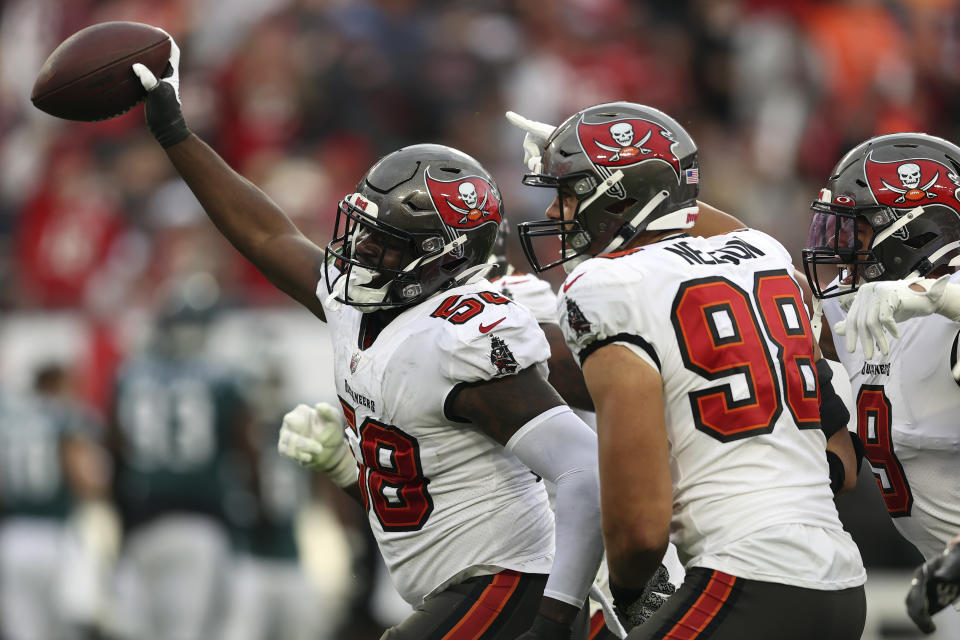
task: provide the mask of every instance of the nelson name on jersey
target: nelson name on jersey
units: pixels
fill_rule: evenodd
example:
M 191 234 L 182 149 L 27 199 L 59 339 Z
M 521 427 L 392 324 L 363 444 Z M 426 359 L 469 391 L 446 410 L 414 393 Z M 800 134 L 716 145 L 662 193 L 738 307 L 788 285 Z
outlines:
M 722 247 L 709 251 L 702 251 L 691 247 L 687 241 L 681 240 L 670 246 L 665 246 L 664 249 L 683 258 L 691 265 L 713 265 L 723 263 L 738 265 L 741 261 L 761 257 L 765 255 L 761 250 L 739 238 L 734 238 L 724 243 Z

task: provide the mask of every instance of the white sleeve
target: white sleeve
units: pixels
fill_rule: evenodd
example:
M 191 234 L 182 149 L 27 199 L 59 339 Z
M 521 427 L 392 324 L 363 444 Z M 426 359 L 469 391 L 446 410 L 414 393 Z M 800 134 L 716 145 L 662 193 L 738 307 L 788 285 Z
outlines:
M 616 272 L 605 265 L 591 260 L 578 268 L 567 280 L 558 297 L 558 312 L 559 322 L 565 341 L 581 367 L 588 356 L 599 348 L 611 344 L 617 344 L 626 347 L 656 370 L 661 372 L 662 364 L 660 356 L 652 341 L 653 327 L 643 305 L 624 293 L 629 284 L 620 280 Z
M 545 367 L 550 355 L 550 347 L 545 335 L 533 315 L 526 309 L 514 303 L 510 302 L 502 305 L 488 305 L 483 312 L 462 325 L 449 325 L 442 349 L 446 352 L 439 364 L 442 371 L 449 380 L 456 382 L 474 382 L 488 380 L 514 374 L 534 365 Z
M 595 433 L 564 404 L 544 412 L 520 428 L 507 442 L 506 449 L 537 474 L 556 485 L 556 552 L 553 566 L 544 591 L 544 595 L 578 607 L 582 606 L 602 559 L 603 550 L 599 485 L 597 439 Z

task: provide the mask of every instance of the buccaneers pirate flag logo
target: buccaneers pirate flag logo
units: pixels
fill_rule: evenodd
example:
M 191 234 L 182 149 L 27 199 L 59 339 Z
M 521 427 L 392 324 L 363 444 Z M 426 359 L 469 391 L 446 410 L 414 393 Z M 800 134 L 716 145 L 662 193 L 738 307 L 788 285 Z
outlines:
M 677 143 L 672 133 L 655 123 L 638 118 L 630 118 L 599 124 L 587 124 L 582 116 L 577 129 L 580 145 L 602 177 L 609 178 L 616 169 L 651 160 L 658 160 L 668 163 L 674 168 L 679 183 L 681 174 L 679 159 L 672 149 Z M 610 195 L 622 199 L 627 197 L 622 185 L 616 184 L 609 191 Z
M 637 118 L 630 118 L 602 124 L 587 124 L 582 119 L 578 125 L 578 136 L 582 147 L 593 163 L 598 166 L 616 168 L 630 165 L 652 159 L 659 159 L 672 165 L 677 173 L 679 181 L 680 171 L 679 160 L 672 150 L 676 142 L 672 133 L 655 123 Z
M 491 221 L 498 225 L 502 222 L 500 196 L 496 188 L 486 180 L 477 176 L 461 178 L 451 181 L 443 181 L 432 178 L 428 172 L 426 176 L 427 188 L 434 205 L 445 223 L 455 228 L 470 229 Z
M 923 158 L 885 162 L 880 162 L 868 157 L 865 166 L 865 174 L 870 187 L 878 203 L 893 208 L 909 208 L 929 204 L 943 204 L 960 212 L 960 178 L 955 171 L 940 162 Z

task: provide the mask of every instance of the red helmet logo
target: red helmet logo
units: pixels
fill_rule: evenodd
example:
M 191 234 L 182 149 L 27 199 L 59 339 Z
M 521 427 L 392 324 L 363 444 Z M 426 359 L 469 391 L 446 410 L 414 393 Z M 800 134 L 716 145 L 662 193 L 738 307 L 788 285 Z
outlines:
M 578 124 L 578 135 L 581 146 L 595 165 L 606 167 L 623 167 L 649 160 L 658 159 L 673 165 L 679 180 L 680 174 L 680 165 L 678 157 L 673 153 L 673 146 L 677 143 L 672 133 L 655 123 L 637 118 L 629 118 L 610 123 L 598 124 L 586 124 L 581 120 Z
M 469 229 L 491 221 L 498 225 L 502 222 L 500 197 L 495 187 L 482 177 L 474 176 L 448 181 L 435 180 L 427 172 L 426 177 L 427 188 L 436 209 L 446 224 L 456 228 Z
M 960 212 L 960 176 L 941 162 L 923 158 L 885 162 L 874 161 L 869 155 L 864 166 L 866 178 L 878 204 L 896 208 L 910 208 L 926 204 L 943 204 Z

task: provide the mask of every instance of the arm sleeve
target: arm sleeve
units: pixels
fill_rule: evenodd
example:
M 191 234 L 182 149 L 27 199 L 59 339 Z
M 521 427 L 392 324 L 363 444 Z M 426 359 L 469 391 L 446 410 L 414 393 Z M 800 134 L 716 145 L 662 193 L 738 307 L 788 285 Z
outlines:
M 520 428 L 506 444 L 506 449 L 535 473 L 556 484 L 556 553 L 552 570 L 543 595 L 578 607 L 582 605 L 598 569 L 603 553 L 598 466 L 597 439 L 592 430 L 566 405 L 553 408 L 541 414 Z

